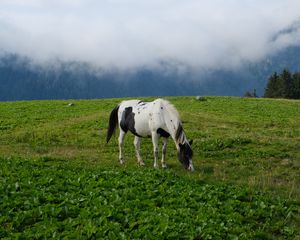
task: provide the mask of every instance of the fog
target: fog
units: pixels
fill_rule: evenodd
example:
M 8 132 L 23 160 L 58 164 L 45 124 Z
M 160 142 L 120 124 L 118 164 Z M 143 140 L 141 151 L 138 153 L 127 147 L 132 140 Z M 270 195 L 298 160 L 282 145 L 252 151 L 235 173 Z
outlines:
M 30 57 L 36 62 L 42 64 L 56 60 L 88 62 L 95 66 L 104 68 L 133 69 L 145 66 L 155 67 L 164 62 L 169 62 L 180 65 L 185 65 L 196 69 L 235 68 L 245 62 L 254 62 L 273 54 L 287 47 L 300 44 L 300 0 L 266 0 L 262 1 L 254 0 L 212 0 L 208 1 L 190 0 L 153 0 L 149 1 L 123 0 L 0 0 L 0 53 L 14 53 Z

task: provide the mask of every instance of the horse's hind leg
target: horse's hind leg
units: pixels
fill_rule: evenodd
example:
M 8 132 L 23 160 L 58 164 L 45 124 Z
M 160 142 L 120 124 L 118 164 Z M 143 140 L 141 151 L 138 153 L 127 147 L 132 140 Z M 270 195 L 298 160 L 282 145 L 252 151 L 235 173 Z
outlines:
M 124 157 L 123 152 L 124 140 L 126 133 L 121 129 L 120 128 L 119 141 L 119 160 L 121 164 L 124 164 Z
M 138 162 L 141 166 L 144 166 L 145 164 L 141 157 L 140 152 L 140 144 L 141 140 L 140 137 L 136 136 L 135 136 L 134 140 L 134 144 L 137 158 Z
M 168 141 L 168 138 L 164 138 L 163 140 L 162 155 L 162 161 L 161 159 L 162 168 L 167 168 L 166 161 L 165 163 L 166 157 L 166 153 Z

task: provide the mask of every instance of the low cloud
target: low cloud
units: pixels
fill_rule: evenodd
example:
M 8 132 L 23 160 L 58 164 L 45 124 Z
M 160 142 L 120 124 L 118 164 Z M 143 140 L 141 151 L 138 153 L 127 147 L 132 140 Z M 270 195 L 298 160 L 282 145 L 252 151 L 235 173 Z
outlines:
M 145 1 L 131 0 L 45 0 L 0 0 L 0 51 L 14 53 L 30 57 L 40 64 L 57 59 L 64 61 L 82 61 L 90 63 L 98 67 L 107 68 L 132 69 L 143 66 L 156 66 L 163 61 L 183 64 L 197 69 L 226 68 L 234 68 L 245 61 L 257 61 L 286 47 L 300 44 L 300 2 L 296 0 L 267 0 L 263 1 L 253 0 L 214 0 L 208 1 L 186 0 Z

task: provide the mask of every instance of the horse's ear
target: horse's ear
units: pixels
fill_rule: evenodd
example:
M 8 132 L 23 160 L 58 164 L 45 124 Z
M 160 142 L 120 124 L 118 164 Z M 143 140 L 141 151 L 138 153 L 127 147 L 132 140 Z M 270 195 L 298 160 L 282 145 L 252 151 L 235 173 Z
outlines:
M 193 143 L 193 140 L 189 140 L 190 147 Z

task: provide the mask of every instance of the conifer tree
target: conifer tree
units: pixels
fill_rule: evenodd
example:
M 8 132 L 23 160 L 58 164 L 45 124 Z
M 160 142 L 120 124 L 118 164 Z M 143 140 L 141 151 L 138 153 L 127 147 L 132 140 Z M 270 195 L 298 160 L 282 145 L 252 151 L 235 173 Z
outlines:
M 280 93 L 281 96 L 278 97 L 287 98 L 292 98 L 293 96 L 293 80 L 290 72 L 286 69 L 284 69 L 280 76 L 281 80 L 281 83 L 279 87 L 281 88 Z
M 271 75 L 268 81 L 267 86 L 265 89 L 264 97 L 273 98 L 281 98 L 296 99 L 300 99 L 300 72 L 297 72 L 293 75 L 286 69 L 285 68 L 279 76 L 275 71 L 275 73 Z
M 281 81 L 279 76 L 275 71 L 275 73 L 271 75 L 268 81 L 267 86 L 265 90 L 264 97 L 269 98 L 276 98 L 280 97 L 280 83 Z
M 293 98 L 296 99 L 300 99 L 300 72 L 296 72 L 293 76 Z

